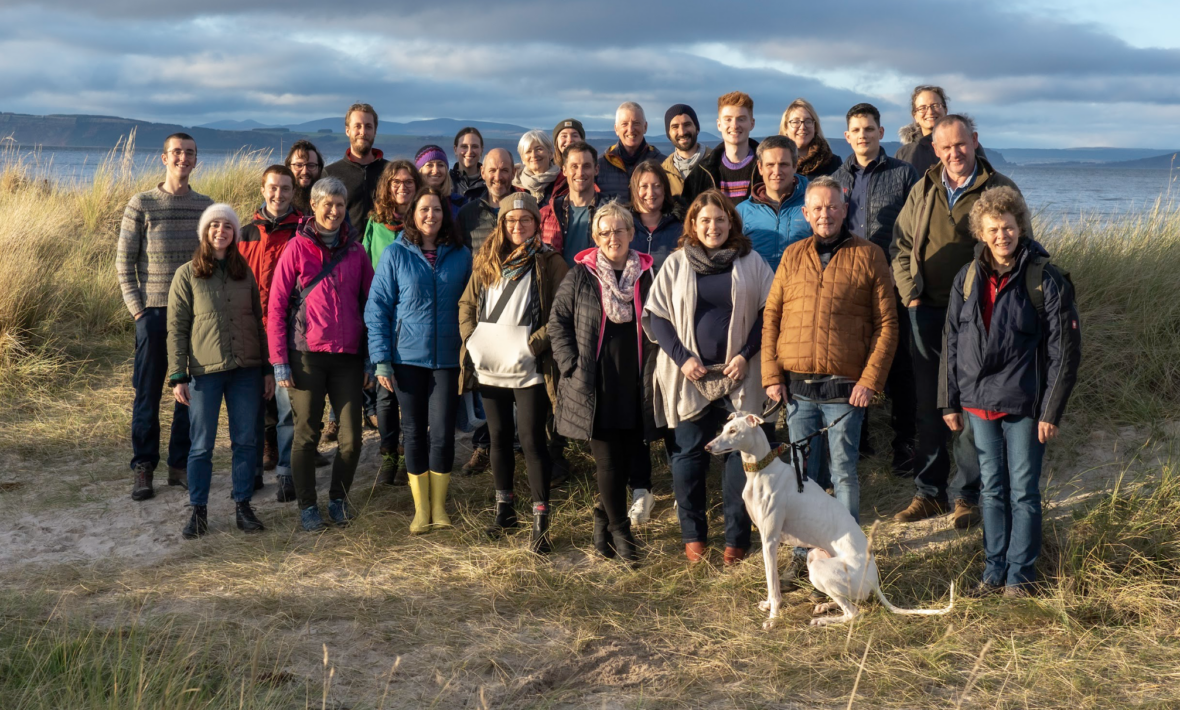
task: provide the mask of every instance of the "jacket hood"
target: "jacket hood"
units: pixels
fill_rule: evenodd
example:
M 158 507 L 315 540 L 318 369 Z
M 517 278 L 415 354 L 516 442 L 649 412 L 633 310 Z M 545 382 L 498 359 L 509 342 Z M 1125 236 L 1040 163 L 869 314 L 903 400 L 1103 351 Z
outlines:
M 608 162 L 617 168 L 625 170 L 625 166 L 620 155 L 621 148 L 619 143 L 616 142 L 609 147 L 603 156 Z M 640 152 L 649 154 L 658 151 L 655 147 L 646 142 L 645 137 L 639 149 Z M 645 158 L 639 158 L 640 161 Z
M 574 260 L 576 264 L 580 264 L 588 268 L 592 272 L 596 271 L 596 254 L 599 247 L 591 247 L 580 252 L 575 256 Z M 636 251 L 640 261 L 641 273 L 650 270 L 654 264 L 654 258 L 648 254 Z
M 768 198 L 764 180 L 754 185 L 751 192 L 750 200 L 756 203 L 770 207 L 772 206 Z M 806 176 L 797 173 L 795 177 L 798 181 L 795 190 L 787 201 L 793 200 L 801 195 L 805 195 L 807 187 L 810 181 Z
M 920 126 L 915 122 L 902 126 L 898 131 L 899 140 L 904 144 L 910 144 L 916 142 L 922 138 L 923 134 Z
M 304 217 L 303 213 L 293 206 L 290 212 L 282 218 L 274 219 L 267 216 L 265 212 L 265 206 L 260 206 L 256 211 L 253 218 L 253 224 L 259 226 L 265 226 L 272 230 L 281 225 L 290 224 L 298 225 Z
M 314 215 L 305 215 L 300 218 L 296 230 L 295 236 L 309 239 L 319 246 L 323 246 L 319 238 L 319 235 Z M 343 247 L 355 240 L 355 230 L 346 219 L 341 225 L 340 230 L 340 243 L 338 248 Z

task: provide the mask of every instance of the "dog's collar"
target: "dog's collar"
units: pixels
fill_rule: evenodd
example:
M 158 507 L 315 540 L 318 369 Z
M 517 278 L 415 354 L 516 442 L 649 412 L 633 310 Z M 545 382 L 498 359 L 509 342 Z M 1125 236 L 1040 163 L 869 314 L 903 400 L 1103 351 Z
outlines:
M 764 458 L 754 463 L 747 463 L 743 461 L 743 470 L 748 473 L 757 473 L 769 466 L 771 462 L 790 447 L 786 444 L 781 444 L 776 448 L 771 450 Z

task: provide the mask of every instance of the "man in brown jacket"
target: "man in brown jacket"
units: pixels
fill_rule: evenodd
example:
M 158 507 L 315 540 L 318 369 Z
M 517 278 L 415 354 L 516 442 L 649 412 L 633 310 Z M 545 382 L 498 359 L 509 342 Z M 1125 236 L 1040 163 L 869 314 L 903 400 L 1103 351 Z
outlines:
M 946 446 L 948 432 L 937 406 L 938 373 L 949 294 L 957 273 L 972 259 L 976 242 L 969 230 L 969 213 L 982 192 L 1000 186 L 1017 187 L 1009 178 L 995 171 L 978 150 L 979 142 L 971 118 L 953 113 L 938 119 L 933 130 L 933 144 L 940 161 L 928 170 L 910 192 L 906 202 L 895 223 L 891 248 L 893 272 L 899 295 L 911 324 L 917 424 L 914 464 L 916 494 L 908 508 L 894 516 L 898 522 L 912 522 L 948 512 L 948 499 L 954 497 L 954 526 L 962 530 L 979 523 L 980 472 L 974 438 L 968 425 L 956 437 L 953 448 L 957 467 L 956 480 L 950 481 L 950 464 Z M 1031 224 L 1021 225 L 1023 234 L 1032 234 Z
M 865 409 L 875 394 L 883 390 L 898 341 L 897 314 L 888 264 L 880 248 L 845 229 L 846 206 L 841 186 L 830 177 L 820 177 L 808 184 L 803 211 L 814 235 L 788 246 L 779 265 L 765 306 L 762 347 L 762 379 L 768 398 L 788 401 L 788 424 L 791 440 L 800 440 L 828 426 L 828 466 L 837 499 L 859 520 L 858 446 Z M 811 477 L 818 475 L 823 457 L 821 440 L 814 441 L 808 467 Z

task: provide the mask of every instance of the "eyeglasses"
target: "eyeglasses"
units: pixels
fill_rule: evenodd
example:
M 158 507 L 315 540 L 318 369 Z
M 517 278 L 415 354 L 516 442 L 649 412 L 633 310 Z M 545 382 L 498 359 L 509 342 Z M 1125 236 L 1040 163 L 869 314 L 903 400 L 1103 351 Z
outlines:
M 795 119 L 788 121 L 788 126 L 795 129 L 805 126 L 812 129 L 815 125 L 815 121 L 809 118 L 807 119 Z
M 945 110 L 945 104 L 941 103 L 931 103 L 933 104 L 919 106 L 915 107 L 914 112 L 918 114 L 925 114 L 936 109 L 941 110 Z
M 310 168 L 320 168 L 320 163 L 316 162 L 292 162 L 289 167 L 293 170 L 302 170 Z
M 531 216 L 526 216 L 519 218 L 507 218 L 504 220 L 506 228 L 510 230 L 519 227 L 530 226 L 535 224 L 535 219 Z

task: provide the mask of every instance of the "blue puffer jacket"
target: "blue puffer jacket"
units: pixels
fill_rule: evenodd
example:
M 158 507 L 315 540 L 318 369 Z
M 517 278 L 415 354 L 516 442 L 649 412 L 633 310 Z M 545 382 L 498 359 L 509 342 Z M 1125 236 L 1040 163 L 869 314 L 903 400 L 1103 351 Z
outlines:
M 408 243 L 400 237 L 382 254 L 370 291 L 364 315 L 369 335 L 370 358 L 384 373 L 389 363 L 411 365 L 433 369 L 458 368 L 460 345 L 458 303 L 472 272 L 472 253 L 463 245 L 444 244 L 438 247 L 436 264 L 432 267 L 418 246 Z
M 786 248 L 796 242 L 811 236 L 812 231 L 803 214 L 804 198 L 809 180 L 801 175 L 797 175 L 798 184 L 790 197 L 777 209 L 767 201 L 764 183 L 757 184 L 753 196 L 737 205 L 736 209 L 742 220 L 742 231 L 752 241 L 754 250 L 764 258 L 772 270 L 776 270 Z
M 662 215 L 659 223 L 654 231 L 648 231 L 638 214 L 633 212 L 635 235 L 630 247 L 640 253 L 644 253 L 653 257 L 654 263 L 652 270 L 653 274 L 657 273 L 665 260 L 678 246 L 678 242 L 683 232 L 683 226 L 684 214 L 681 205 L 677 204 L 671 212 Z
M 1030 295 L 1025 273 L 1034 258 L 1048 258 L 1048 253 L 1035 241 L 1024 239 L 1015 270 L 996 295 L 989 329 L 985 329 L 982 315 L 983 295 L 988 289 L 992 271 L 986 263 L 986 246 L 981 243 L 976 247 L 974 282 L 968 299 L 964 301 L 963 290 L 970 263 L 957 274 L 950 297 L 944 334 L 945 342 L 940 365 L 939 406 L 949 413 L 969 408 L 1021 416 L 1027 415 L 1058 426 L 1076 380 L 1081 353 L 1080 325 L 1071 285 L 1051 263 L 1045 265 L 1042 280 L 1045 312 L 1039 313 Z

